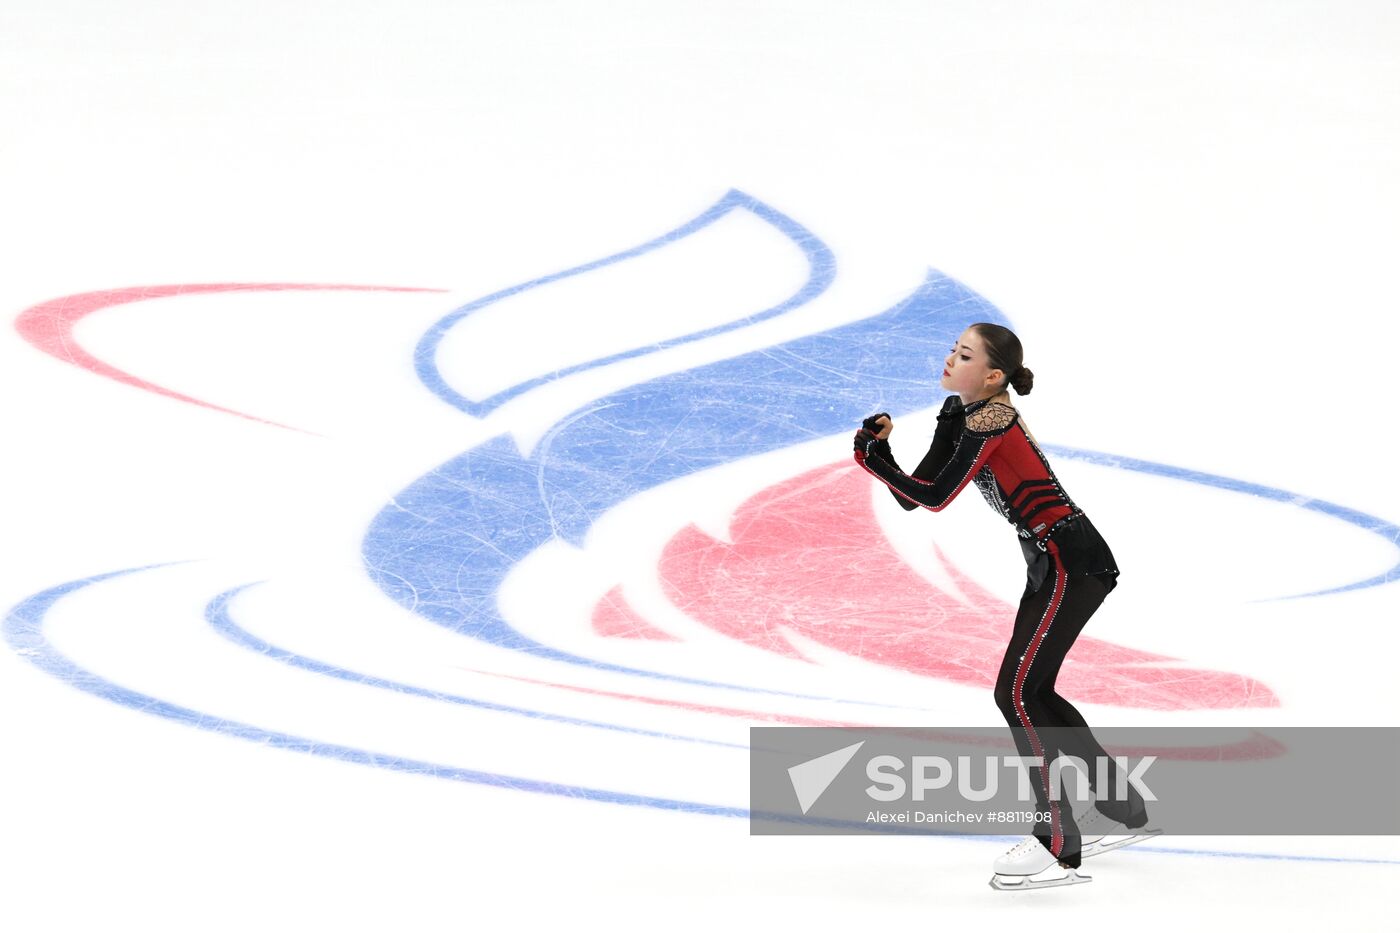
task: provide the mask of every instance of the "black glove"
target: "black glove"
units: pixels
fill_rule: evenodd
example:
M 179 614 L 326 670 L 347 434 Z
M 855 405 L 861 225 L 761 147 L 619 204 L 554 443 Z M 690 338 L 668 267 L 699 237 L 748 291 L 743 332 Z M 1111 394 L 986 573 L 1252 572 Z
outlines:
M 856 458 L 859 462 L 872 453 L 887 460 L 893 460 L 887 439 L 877 437 L 884 426 L 877 423 L 877 419 L 884 417 L 892 421 L 891 416 L 886 412 L 881 412 L 870 416 L 864 419 L 862 428 L 856 433 L 855 442 Z
M 880 455 L 880 446 L 883 442 L 869 429 L 863 427 L 855 433 L 854 442 L 855 460 L 862 462 L 872 453 Z

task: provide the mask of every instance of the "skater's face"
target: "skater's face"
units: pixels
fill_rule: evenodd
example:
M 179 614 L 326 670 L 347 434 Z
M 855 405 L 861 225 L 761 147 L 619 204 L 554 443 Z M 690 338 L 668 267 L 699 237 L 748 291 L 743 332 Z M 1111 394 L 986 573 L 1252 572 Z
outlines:
M 982 339 L 973 328 L 968 328 L 959 337 L 946 356 L 940 384 L 942 388 L 959 394 L 967 402 L 995 394 L 1000 391 L 1004 374 L 1002 370 L 990 368 Z

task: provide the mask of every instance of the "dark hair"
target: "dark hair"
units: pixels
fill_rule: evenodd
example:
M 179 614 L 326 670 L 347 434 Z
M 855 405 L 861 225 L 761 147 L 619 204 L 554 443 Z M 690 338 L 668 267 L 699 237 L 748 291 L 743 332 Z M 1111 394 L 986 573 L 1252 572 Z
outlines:
M 1005 385 L 1013 387 L 1020 396 L 1030 394 L 1034 379 L 1032 371 L 1023 366 L 1023 349 L 1019 338 L 1008 328 L 994 323 L 980 322 L 969 325 L 982 338 L 988 357 L 990 369 L 1002 369 L 1006 377 Z

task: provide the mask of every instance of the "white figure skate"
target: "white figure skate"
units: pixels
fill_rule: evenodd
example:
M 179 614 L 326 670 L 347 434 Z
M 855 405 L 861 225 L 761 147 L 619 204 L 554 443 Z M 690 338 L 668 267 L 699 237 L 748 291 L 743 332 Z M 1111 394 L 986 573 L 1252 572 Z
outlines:
M 1154 826 L 1150 818 L 1148 823 L 1133 830 L 1101 813 L 1092 806 L 1078 824 L 1081 836 L 1081 860 L 1152 838 L 1163 831 L 1158 827 Z
M 988 884 L 995 889 L 1005 891 L 1030 890 L 1089 882 L 1091 878 L 1061 864 L 1034 836 L 1030 836 L 995 861 L 993 877 Z

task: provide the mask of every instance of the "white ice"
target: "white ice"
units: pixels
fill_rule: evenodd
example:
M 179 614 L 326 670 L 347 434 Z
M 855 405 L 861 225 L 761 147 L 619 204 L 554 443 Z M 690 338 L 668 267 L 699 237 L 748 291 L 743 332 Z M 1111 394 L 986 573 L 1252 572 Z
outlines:
M 63 653 L 119 685 L 223 719 L 390 755 L 641 794 L 746 805 L 748 720 L 616 699 L 639 685 L 465 640 L 392 602 L 365 575 L 359 548 L 367 524 L 408 482 L 502 432 L 528 452 L 578 405 L 626 385 L 877 313 L 939 268 L 997 305 L 1024 340 L 1037 391 L 1019 404 L 1039 439 L 1272 485 L 1397 521 L 1400 499 L 1392 465 L 1400 219 L 1400 11 L 1385 2 L 717 2 L 119 2 L 10 0 L 0 11 L 0 303 L 10 320 L 37 303 L 81 292 L 173 283 L 278 282 L 415 286 L 441 292 L 213 294 L 122 305 L 78 325 L 82 346 L 116 366 L 188 395 L 302 430 L 292 431 L 118 384 L 40 353 L 9 327 L 0 336 L 5 462 L 0 599 L 7 611 L 47 587 L 127 567 L 189 561 L 92 587 L 55 604 L 47 635 Z M 563 924 L 621 930 L 1084 923 L 1132 928 L 1400 929 L 1389 895 L 1400 860 L 1392 837 L 1192 837 L 1153 842 L 1085 863 L 1092 885 L 1013 895 L 987 888 L 991 862 L 1010 843 L 975 838 L 751 837 L 745 822 L 438 779 L 289 751 L 160 718 L 80 691 L 0 649 L 0 928 L 8 930 L 495 929 Z M 1389 543 L 1308 511 L 1201 488 L 1176 507 L 1222 532 L 1141 528 L 1129 508 L 1180 485 L 1069 459 L 1055 465 L 1115 547 L 1124 581 L 1088 634 L 1264 680 L 1281 696 L 1279 709 L 1145 714 L 1091 706 L 1094 723 L 1395 725 L 1396 584 L 1311 599 L 1255 602 L 1381 573 L 1397 559 Z M 629 248 L 696 215 L 735 187 L 803 222 L 834 250 L 840 275 L 801 312 L 549 383 L 476 420 L 435 399 L 413 375 L 414 344 L 433 322 L 465 302 Z M 999 722 L 989 694 L 833 656 L 815 666 L 735 644 L 674 610 L 653 573 L 659 547 L 689 523 L 723 539 L 732 509 L 764 485 L 829 461 L 818 439 L 643 494 L 604 517 L 580 546 L 556 542 L 523 561 L 500 595 L 519 630 L 583 654 L 827 696 L 842 691 L 982 725 Z M 673 252 L 505 301 L 442 344 L 443 375 L 467 396 L 757 311 L 788 295 L 804 275 L 798 254 L 738 214 Z M 234 621 L 279 647 L 402 684 L 706 740 L 687 744 L 450 704 L 290 667 L 221 639 L 202 618 L 213 594 L 259 580 L 228 603 Z M 1021 586 L 1018 550 L 977 501 L 929 518 L 974 541 L 961 568 L 1013 602 Z M 683 639 L 687 654 L 593 635 L 587 612 L 614 581 L 646 618 Z M 892 545 L 925 575 L 931 527 L 879 512 Z M 655 690 L 691 704 L 751 706 L 755 698 L 676 684 Z M 773 697 L 763 708 L 792 715 L 845 717 L 851 706 Z M 535 682 L 566 679 L 597 692 L 566 695 Z

